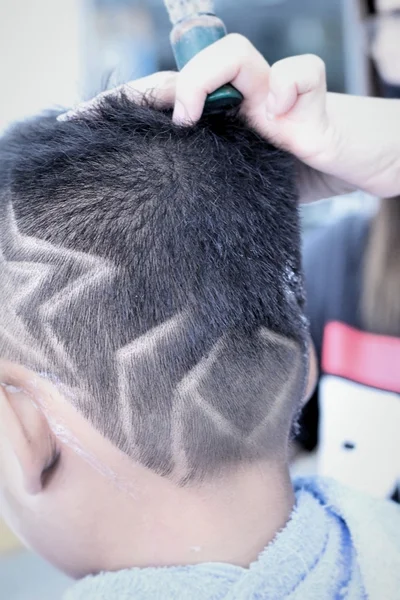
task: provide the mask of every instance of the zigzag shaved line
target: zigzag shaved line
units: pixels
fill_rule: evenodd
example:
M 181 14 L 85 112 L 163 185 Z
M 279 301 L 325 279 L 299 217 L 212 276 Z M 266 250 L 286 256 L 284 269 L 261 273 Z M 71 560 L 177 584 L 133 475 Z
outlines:
M 219 353 L 223 349 L 224 341 L 224 337 L 221 337 L 214 345 L 207 356 L 205 357 L 188 372 L 181 381 L 176 390 L 179 395 L 190 394 L 194 391 L 192 390 L 197 387 L 208 371 L 214 364 L 218 358 Z
M 173 470 L 171 475 L 174 480 L 181 481 L 189 474 L 189 466 L 186 453 L 183 442 L 182 435 L 183 423 L 182 416 L 185 403 L 183 398 L 176 396 L 172 405 L 171 418 L 171 451 L 174 464 Z
M 18 360 L 24 362 L 26 366 L 44 366 L 44 368 L 48 368 L 48 360 L 38 349 L 34 339 L 30 338 L 30 334 L 25 330 L 21 332 L 14 330 L 11 333 L 10 330 L 0 326 L 0 339 L 5 342 L 6 347 L 13 350 L 17 355 Z M 26 343 L 20 343 L 17 341 L 17 337 L 23 337 L 25 342 Z
M 295 370 L 292 376 L 287 379 L 277 398 L 275 398 L 272 406 L 265 417 L 253 430 L 246 438 L 246 443 L 249 445 L 253 445 L 261 433 L 264 432 L 268 424 L 274 423 L 281 413 L 282 404 L 287 398 L 291 388 L 297 377 L 299 368 L 299 362 L 294 366 Z M 271 331 L 264 327 L 260 327 L 259 336 L 268 342 L 271 343 L 282 345 L 292 350 L 298 350 L 299 348 L 297 343 Z
M 8 207 L 8 220 L 10 239 L 13 249 L 19 253 L 26 253 L 28 260 L 20 263 L 28 263 L 30 255 L 37 253 L 43 257 L 47 256 L 56 264 L 46 264 L 36 261 L 30 261 L 38 269 L 42 269 L 48 276 L 56 270 L 57 266 L 71 260 L 79 264 L 80 268 L 84 267 L 84 272 L 77 276 L 75 280 L 71 282 L 52 296 L 44 301 L 38 309 L 43 318 L 41 325 L 48 341 L 56 357 L 62 362 L 63 366 L 74 372 L 74 366 L 62 344 L 55 334 L 49 320 L 59 310 L 70 302 L 74 295 L 79 295 L 84 287 L 90 286 L 110 276 L 111 264 L 102 259 L 81 252 L 58 248 L 51 243 L 20 233 L 11 203 Z M 19 306 L 23 299 L 25 302 L 44 279 L 44 275 L 40 279 L 27 286 L 27 290 L 23 297 L 19 299 Z
M 173 401 L 171 419 L 171 438 L 172 454 L 174 462 L 174 467 L 172 475 L 174 480 L 181 481 L 189 475 L 189 466 L 183 438 L 183 412 L 188 412 L 195 402 L 199 407 L 204 401 L 196 389 L 199 382 L 199 377 L 205 374 L 207 370 L 213 363 L 216 360 L 219 349 L 218 341 L 211 351 L 210 355 L 192 368 L 181 381 L 176 388 Z M 204 365 L 208 360 L 208 366 Z M 200 398 L 195 398 L 197 394 Z
M 13 282 L 14 287 L 18 287 L 18 292 L 13 294 L 14 298 L 14 311 L 17 317 L 18 315 L 18 309 L 23 306 L 26 301 L 49 275 L 55 268 L 37 262 L 32 269 L 32 263 L 24 262 L 19 263 L 15 261 L 9 261 L 7 264 L 7 268 L 8 272 L 13 279 L 20 279 L 21 273 L 25 271 L 25 282 L 20 282 L 22 281 Z
M 48 366 L 48 358 L 39 350 L 38 345 L 33 337 L 24 324 L 22 319 L 18 315 L 18 309 L 23 303 L 24 299 L 30 295 L 39 283 L 32 276 L 32 266 L 28 263 L 16 263 L 12 261 L 7 263 L 4 259 L 3 253 L 1 251 L 1 257 L 3 265 L 3 277 L 1 293 L 2 299 L 2 308 L 3 312 L 2 321 L 7 323 L 6 327 L 0 327 L 1 335 L 1 339 L 7 339 L 7 347 L 12 348 L 16 351 L 21 360 L 29 361 L 33 359 L 37 364 L 41 364 L 44 368 Z M 39 265 L 38 271 L 42 270 L 43 274 L 37 273 L 40 279 L 44 279 L 49 269 L 43 265 Z M 15 294 L 7 292 L 7 287 L 18 287 L 18 296 L 15 300 Z M 21 280 L 21 274 L 26 274 L 24 283 Z M 10 282 L 14 278 L 18 280 L 15 282 Z M 10 302 L 13 295 L 14 302 Z
M 189 411 L 193 405 L 197 405 L 203 412 L 218 431 L 226 435 L 233 435 L 242 436 L 241 432 L 220 413 L 206 401 L 198 391 L 198 386 L 202 379 L 218 358 L 218 355 L 223 346 L 223 339 L 220 339 L 213 347 L 210 352 L 209 356 L 203 359 L 194 367 L 185 376 L 178 385 L 175 391 L 172 413 L 172 432 L 171 436 L 172 448 L 172 455 L 174 459 L 174 468 L 172 476 L 179 481 L 185 478 L 189 473 L 189 468 L 182 435 L 183 411 Z
M 189 398 L 209 417 L 219 431 L 223 433 L 242 437 L 242 434 L 238 428 L 225 417 L 202 396 L 198 390 L 199 385 L 210 369 L 216 361 L 220 352 L 223 348 L 224 342 L 224 336 L 215 343 L 208 356 L 203 359 L 194 367 L 186 375 L 179 384 L 176 391 L 177 395 L 182 397 L 186 395 Z
M 161 340 L 165 339 L 169 335 L 176 332 L 176 329 L 183 324 L 184 315 L 183 311 L 168 320 L 153 328 L 120 349 L 116 353 L 116 358 L 119 360 L 123 360 L 132 356 L 138 356 L 147 354 L 151 355 L 157 347 Z
M 133 411 L 133 405 L 130 390 L 129 379 L 129 375 L 135 367 L 134 362 L 147 357 L 151 359 L 157 349 L 158 344 L 167 337 L 176 332 L 177 328 L 181 327 L 184 320 L 184 314 L 183 312 L 176 315 L 167 321 L 155 327 L 143 334 L 138 338 L 121 348 L 117 351 L 115 357 L 117 376 L 118 395 L 121 405 L 121 413 L 123 426 L 127 435 L 132 435 L 128 425 L 132 423 Z
M 51 318 L 60 310 L 67 309 L 67 305 L 74 296 L 81 294 L 83 288 L 93 286 L 97 283 L 104 282 L 110 274 L 109 268 L 105 269 L 103 264 L 102 271 L 89 275 L 85 273 L 80 276 L 73 282 L 69 284 L 41 306 L 39 310 L 43 318 L 43 328 L 47 336 L 47 339 L 51 342 L 52 348 L 56 355 L 70 371 L 74 371 L 74 366 L 65 349 L 63 344 L 54 333 L 50 322 Z
M 215 408 L 207 402 L 201 394 L 197 391 L 193 393 L 193 398 L 194 402 L 197 406 L 203 410 L 204 414 L 206 414 L 219 432 L 228 435 L 232 435 L 238 438 L 242 438 L 243 436 L 242 432 L 232 423 L 225 417 Z

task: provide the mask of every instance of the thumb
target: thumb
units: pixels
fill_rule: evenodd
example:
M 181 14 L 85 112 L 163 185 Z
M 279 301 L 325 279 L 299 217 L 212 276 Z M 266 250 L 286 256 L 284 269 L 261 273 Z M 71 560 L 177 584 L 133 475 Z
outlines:
M 315 55 L 302 55 L 281 60 L 275 63 L 270 69 L 269 90 L 267 101 L 267 111 L 270 116 L 280 117 L 284 116 L 299 123 L 305 121 L 317 123 L 316 122 L 324 117 L 326 109 L 326 90 L 327 92 L 325 65 L 321 58 Z

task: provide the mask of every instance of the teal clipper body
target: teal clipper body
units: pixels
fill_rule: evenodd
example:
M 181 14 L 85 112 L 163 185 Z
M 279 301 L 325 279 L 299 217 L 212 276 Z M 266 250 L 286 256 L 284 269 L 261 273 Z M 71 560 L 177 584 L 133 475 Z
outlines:
M 174 25 L 170 35 L 170 39 L 177 66 L 180 71 L 195 55 L 208 46 L 225 36 L 227 32 L 224 24 L 218 17 L 213 14 L 213 3 L 208 0 L 165 0 L 171 21 Z M 230 84 L 226 84 L 208 95 L 205 106 L 205 112 L 219 112 L 239 105 L 243 99 L 242 94 Z

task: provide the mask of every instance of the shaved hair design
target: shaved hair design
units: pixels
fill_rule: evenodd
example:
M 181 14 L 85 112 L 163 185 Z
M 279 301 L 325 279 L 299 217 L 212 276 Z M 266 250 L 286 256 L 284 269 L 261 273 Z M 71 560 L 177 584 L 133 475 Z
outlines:
M 289 155 L 264 141 L 235 115 L 205 116 L 198 124 L 184 128 L 173 125 L 170 112 L 157 110 L 144 101 L 137 104 L 123 96 L 106 98 L 95 112 L 68 122 L 57 122 L 55 112 L 15 126 L 0 141 L 0 356 L 54 378 L 68 391 L 68 400 L 109 440 L 133 459 L 157 473 L 184 484 L 220 474 L 226 468 L 285 452 L 288 436 L 299 409 L 307 375 L 307 325 L 303 315 L 303 284 L 300 263 L 299 225 L 293 163 Z

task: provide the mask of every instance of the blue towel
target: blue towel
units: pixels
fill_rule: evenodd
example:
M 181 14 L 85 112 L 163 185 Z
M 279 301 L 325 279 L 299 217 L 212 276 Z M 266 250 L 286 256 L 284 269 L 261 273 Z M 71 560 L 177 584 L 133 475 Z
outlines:
M 76 584 L 65 596 L 65 600 L 279 600 L 400 600 L 400 507 L 393 503 L 375 500 L 343 487 L 331 479 L 314 478 L 295 480 L 296 502 L 289 523 L 261 553 L 256 561 L 246 568 L 220 563 L 206 563 L 194 566 L 151 568 L 141 569 L 137 568 L 87 577 Z

